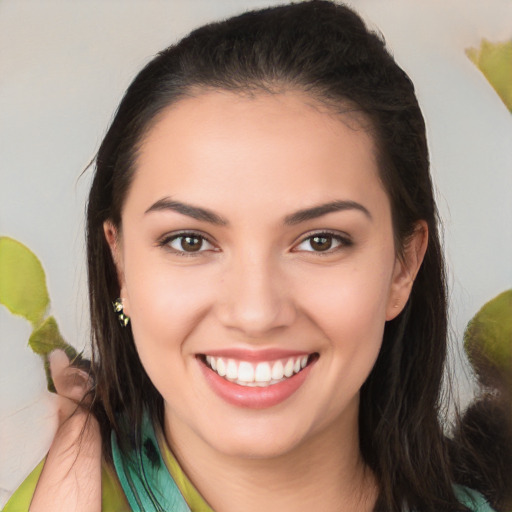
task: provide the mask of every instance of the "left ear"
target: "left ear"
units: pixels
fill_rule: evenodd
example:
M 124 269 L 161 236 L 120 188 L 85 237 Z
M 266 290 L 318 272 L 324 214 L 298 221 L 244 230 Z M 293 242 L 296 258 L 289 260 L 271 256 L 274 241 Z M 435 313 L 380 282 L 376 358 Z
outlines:
M 427 248 L 428 240 L 428 224 L 423 220 L 417 222 L 414 231 L 407 241 L 402 253 L 396 257 L 394 271 L 388 301 L 386 312 L 386 320 L 393 320 L 404 309 L 410 294 L 414 281 L 422 263 Z

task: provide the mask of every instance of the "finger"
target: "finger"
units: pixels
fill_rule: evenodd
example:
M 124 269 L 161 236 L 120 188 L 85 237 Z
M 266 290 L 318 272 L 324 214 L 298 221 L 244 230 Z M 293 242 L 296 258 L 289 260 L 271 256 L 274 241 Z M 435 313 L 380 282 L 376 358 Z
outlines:
M 58 394 L 62 396 L 70 399 L 77 403 L 80 402 L 92 387 L 92 381 L 88 373 L 79 368 L 71 366 L 69 361 L 64 351 L 60 350 L 55 350 L 49 354 L 48 359 L 49 359 L 50 371 L 55 388 Z

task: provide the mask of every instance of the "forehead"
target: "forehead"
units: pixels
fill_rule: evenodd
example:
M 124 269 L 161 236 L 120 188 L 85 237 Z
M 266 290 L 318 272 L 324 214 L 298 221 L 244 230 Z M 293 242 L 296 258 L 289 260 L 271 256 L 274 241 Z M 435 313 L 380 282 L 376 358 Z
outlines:
M 261 200 L 297 203 L 298 198 L 304 203 L 329 200 L 331 195 L 339 199 L 344 193 L 361 196 L 373 190 L 383 192 L 378 173 L 373 139 L 355 114 L 334 114 L 330 109 L 301 93 L 290 92 L 277 94 L 259 93 L 250 96 L 221 91 L 210 91 L 178 101 L 161 113 L 143 140 L 137 158 L 135 176 L 130 194 L 140 191 L 149 198 L 163 195 L 186 194 L 189 200 L 223 204 L 228 197 L 231 204 L 242 203 L 256 194 L 265 195 Z

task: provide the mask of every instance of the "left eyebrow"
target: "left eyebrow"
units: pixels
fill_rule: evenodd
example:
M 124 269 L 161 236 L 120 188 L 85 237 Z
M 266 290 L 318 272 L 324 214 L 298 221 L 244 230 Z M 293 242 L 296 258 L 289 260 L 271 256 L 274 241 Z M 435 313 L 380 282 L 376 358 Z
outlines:
M 204 221 L 216 225 L 224 226 L 228 225 L 228 222 L 213 211 L 189 204 L 173 200 L 168 197 L 164 197 L 156 202 L 145 211 L 145 214 L 156 211 L 163 211 L 170 210 L 195 219 L 200 221 Z
M 339 200 L 315 206 L 307 209 L 300 210 L 292 214 L 286 216 L 284 220 L 285 225 L 294 225 L 323 216 L 330 213 L 339 211 L 356 210 L 361 212 L 371 220 L 373 220 L 372 216 L 368 210 L 368 209 L 359 203 L 353 201 L 343 200 Z

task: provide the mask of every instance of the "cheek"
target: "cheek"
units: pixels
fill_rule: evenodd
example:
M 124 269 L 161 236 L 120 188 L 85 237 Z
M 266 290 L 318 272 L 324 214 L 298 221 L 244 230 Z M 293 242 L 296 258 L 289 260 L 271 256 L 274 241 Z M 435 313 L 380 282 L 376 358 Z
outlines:
M 310 290 L 311 304 L 321 304 L 321 310 L 326 312 L 322 316 L 336 324 L 341 315 L 356 325 L 360 323 L 365 323 L 365 319 L 371 318 L 384 322 L 390 287 L 390 279 L 387 272 L 372 271 L 368 268 L 353 267 L 346 272 L 344 268 L 325 276 L 322 280 L 316 279 L 314 285 Z
M 305 307 L 309 315 L 320 328 L 331 343 L 333 350 L 343 351 L 344 355 L 348 358 L 352 355 L 360 353 L 363 359 L 367 357 L 373 358 L 379 351 L 384 330 L 391 279 L 387 267 L 369 266 L 365 265 L 360 267 L 341 268 L 315 280 L 313 286 L 303 292 Z
M 179 345 L 194 328 L 200 320 L 211 301 L 211 291 L 213 287 L 211 276 L 207 277 L 201 267 L 178 267 L 170 265 L 160 255 L 152 259 L 150 256 L 141 254 L 126 262 L 125 281 L 125 292 L 129 309 L 134 337 L 137 345 L 140 349 L 143 345 L 159 346 L 163 349 L 171 349 Z
M 154 385 L 163 397 L 179 407 L 187 405 L 182 401 L 191 400 L 201 400 L 196 394 L 197 390 L 183 388 L 183 383 L 189 382 L 194 359 L 193 355 L 194 345 L 189 342 L 192 334 L 204 317 L 211 301 L 211 287 L 205 283 L 212 283 L 199 275 L 196 268 L 195 278 L 187 268 L 177 269 L 165 264 L 159 265 L 155 262 L 142 268 L 133 267 L 126 273 L 127 293 L 131 308 L 131 324 L 135 345 L 142 364 Z M 180 391 L 175 395 L 174 390 Z
M 304 311 L 320 333 L 325 342 L 321 347 L 318 370 L 321 375 L 322 388 L 330 393 L 327 401 L 319 402 L 320 414 L 326 422 L 333 421 L 346 411 L 349 404 L 358 400 L 361 387 L 367 379 L 374 365 L 382 346 L 389 279 L 389 273 L 382 273 L 370 267 L 339 268 L 337 273 L 332 270 L 324 277 L 318 276 L 307 292 L 304 288 L 301 302 Z

